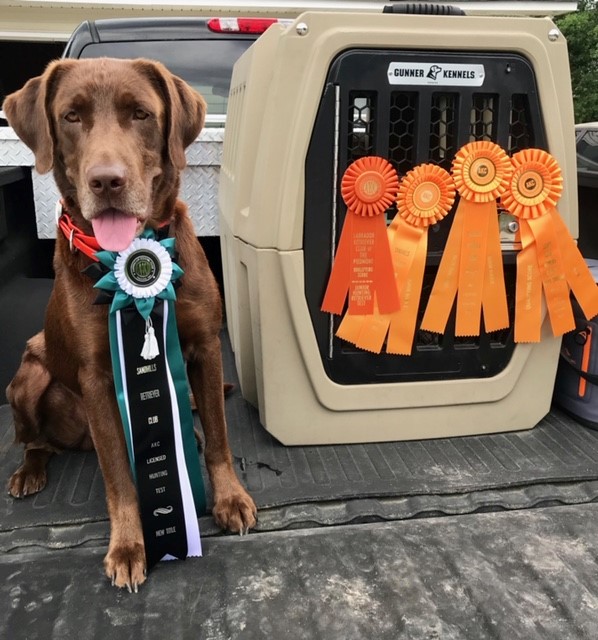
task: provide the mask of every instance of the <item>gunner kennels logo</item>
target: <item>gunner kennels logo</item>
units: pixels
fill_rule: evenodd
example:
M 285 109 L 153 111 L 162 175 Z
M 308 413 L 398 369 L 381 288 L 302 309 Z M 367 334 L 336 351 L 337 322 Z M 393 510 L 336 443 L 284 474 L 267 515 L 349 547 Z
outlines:
M 424 85 L 447 86 L 482 86 L 485 78 L 485 72 L 484 65 L 478 64 L 456 64 L 401 62 L 391 62 L 388 68 L 388 80 L 391 85 Z
M 441 67 L 437 65 L 431 65 L 430 69 L 426 75 L 426 77 L 431 79 L 435 82 L 438 78 L 438 76 L 442 70 L 442 67 Z

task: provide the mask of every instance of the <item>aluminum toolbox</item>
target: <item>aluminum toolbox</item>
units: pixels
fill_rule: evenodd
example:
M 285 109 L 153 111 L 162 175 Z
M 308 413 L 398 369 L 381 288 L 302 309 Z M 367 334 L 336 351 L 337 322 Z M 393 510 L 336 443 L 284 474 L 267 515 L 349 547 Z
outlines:
M 243 393 L 259 410 L 263 425 L 283 443 L 297 444 L 418 439 L 532 428 L 549 410 L 560 345 L 545 321 L 541 343 L 515 345 L 511 329 L 471 339 L 455 338 L 451 319 L 443 336 L 419 332 L 412 357 L 367 353 L 350 346 L 333 335 L 339 320 L 319 311 L 334 250 L 346 210 L 339 193 L 340 176 L 354 159 L 373 154 L 389 159 L 401 175 L 424 161 L 449 167 L 458 148 L 473 140 L 492 140 L 510 153 L 529 147 L 545 148 L 559 161 L 566 186 L 558 208 L 574 238 L 577 234 L 576 186 L 572 104 L 566 43 L 550 19 L 409 15 L 376 15 L 305 13 L 290 28 L 271 28 L 237 61 L 232 78 L 219 196 L 220 224 L 228 324 Z M 485 78 L 481 86 L 454 86 L 442 82 L 393 85 L 387 77 L 391 64 L 414 62 L 484 66 Z M 514 270 L 518 245 L 506 218 L 501 222 L 503 258 L 511 316 L 514 304 Z M 449 223 L 431 234 L 422 299 L 423 306 L 445 245 Z
M 215 236 L 219 235 L 217 201 L 218 181 L 224 132 L 224 128 L 206 128 L 186 152 L 188 165 L 182 175 L 181 188 L 181 197 L 189 207 L 189 212 L 198 236 Z M 0 127 L 0 166 L 17 166 L 30 167 L 31 171 L 38 238 L 43 239 L 56 238 L 55 208 L 59 197 L 58 190 L 51 172 L 41 175 L 34 168 L 34 155 L 10 127 Z

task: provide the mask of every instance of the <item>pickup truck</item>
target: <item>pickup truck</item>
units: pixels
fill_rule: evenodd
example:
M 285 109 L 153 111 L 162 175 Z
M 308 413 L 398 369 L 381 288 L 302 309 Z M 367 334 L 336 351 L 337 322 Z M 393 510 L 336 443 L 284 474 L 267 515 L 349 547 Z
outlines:
M 598 435 L 555 406 L 530 430 L 451 438 L 355 444 L 284 446 L 261 425 L 259 413 L 242 395 L 226 326 L 223 330 L 223 357 L 226 379 L 237 385 L 225 404 L 231 444 L 239 475 L 259 506 L 259 524 L 247 537 L 222 535 L 208 514 L 200 518 L 204 557 L 158 564 L 137 595 L 111 588 L 101 567 L 109 533 L 102 480 L 94 453 L 66 452 L 50 461 L 48 486 L 37 496 L 18 501 L 5 494 L 0 503 L 0 637 L 9 640 L 63 638 L 199 638 L 206 640 L 269 638 L 357 640 L 362 638 L 465 640 L 594 640 L 598 633 Z M 29 159 L 20 166 L 0 167 L 0 388 L 4 388 L 15 371 L 26 340 L 42 327 L 44 310 L 52 283 L 51 258 L 53 240 L 39 232 L 40 211 L 36 215 Z M 181 34 L 169 38 L 169 22 L 120 25 L 117 21 L 82 25 L 66 48 L 67 55 L 120 54 L 122 40 L 127 58 L 148 41 L 163 40 L 165 57 L 185 47 Z M 3 399 L 0 409 L 0 478 L 6 481 L 20 460 L 21 448 L 13 446 L 11 411 Z M 198 231 L 224 288 L 217 236 Z M 224 111 L 227 86 L 219 84 L 212 94 Z M 252 44 L 255 34 L 229 37 L 242 49 Z M 596 257 L 591 236 L 582 243 L 588 257 Z M 356 119 L 353 130 L 361 137 L 369 122 Z M 191 32 L 198 26 L 181 21 L 173 27 Z M 135 37 L 124 36 L 134 26 Z

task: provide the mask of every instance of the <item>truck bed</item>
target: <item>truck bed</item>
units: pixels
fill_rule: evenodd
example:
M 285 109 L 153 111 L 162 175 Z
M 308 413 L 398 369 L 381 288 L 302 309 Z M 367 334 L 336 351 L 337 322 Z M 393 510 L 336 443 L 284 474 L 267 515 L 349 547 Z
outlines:
M 221 534 L 208 514 L 200 518 L 204 558 L 159 563 L 136 595 L 112 588 L 101 569 L 109 534 L 104 489 L 94 453 L 68 452 L 51 459 L 47 488 L 37 496 L 18 501 L 5 494 L 0 501 L 0 637 L 13 639 L 90 638 L 199 638 L 212 640 L 266 638 L 438 638 L 443 640 L 501 638 L 529 640 L 595 639 L 598 632 L 598 504 L 598 433 L 582 426 L 555 408 L 531 431 L 464 438 L 363 445 L 284 447 L 261 427 L 256 409 L 245 402 L 237 385 L 226 404 L 231 446 L 239 475 L 259 506 L 259 525 L 248 537 Z M 15 337 L 39 325 L 52 281 L 26 278 L 0 288 L 0 348 L 23 347 Z M 21 449 L 13 445 L 12 419 L 7 404 L 0 407 L 0 476 L 5 483 L 20 461 Z M 236 382 L 234 359 L 225 329 L 222 336 L 226 380 Z

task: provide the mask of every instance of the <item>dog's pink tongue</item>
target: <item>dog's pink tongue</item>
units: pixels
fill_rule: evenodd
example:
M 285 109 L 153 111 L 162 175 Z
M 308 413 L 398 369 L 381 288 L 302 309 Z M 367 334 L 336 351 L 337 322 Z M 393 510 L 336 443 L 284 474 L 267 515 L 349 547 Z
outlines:
M 120 252 L 127 248 L 131 243 L 135 237 L 137 225 L 137 220 L 134 216 L 128 215 L 116 209 L 108 209 L 92 220 L 93 229 L 96 239 L 102 248 L 109 251 Z

